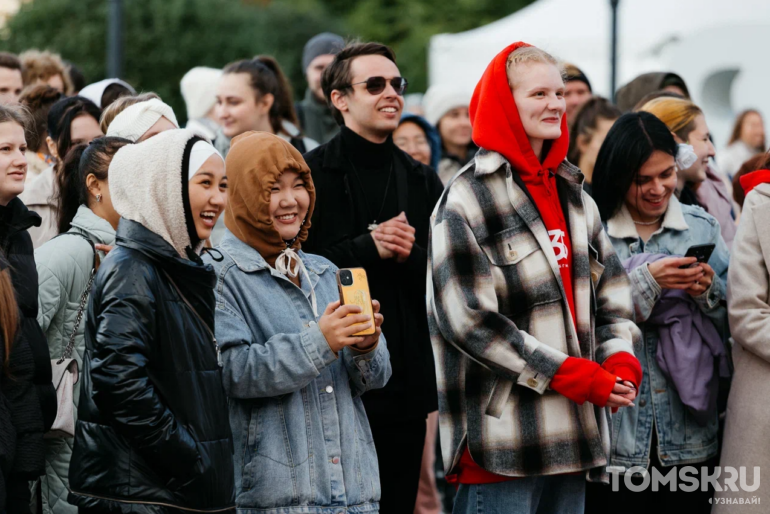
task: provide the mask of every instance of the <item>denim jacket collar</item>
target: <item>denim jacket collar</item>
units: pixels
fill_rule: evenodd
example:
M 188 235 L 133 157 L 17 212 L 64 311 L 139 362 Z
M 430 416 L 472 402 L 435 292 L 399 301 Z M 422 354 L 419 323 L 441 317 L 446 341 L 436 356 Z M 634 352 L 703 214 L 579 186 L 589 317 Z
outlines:
M 639 238 L 633 219 L 624 202 L 618 213 L 607 221 L 607 234 L 611 237 L 622 239 L 630 238 L 635 239 Z M 669 201 L 668 208 L 664 216 L 661 227 L 655 234 L 660 233 L 665 230 L 686 231 L 689 227 L 683 215 L 681 205 L 676 197 L 672 195 Z
M 262 270 L 268 270 L 273 276 L 287 278 L 269 265 L 259 252 L 239 239 L 227 229 L 218 248 L 227 253 L 232 259 L 237 267 L 242 271 L 246 273 L 254 272 Z M 330 266 L 314 256 L 300 251 L 299 254 L 311 277 L 311 283 L 314 288 L 317 283 L 320 275 L 324 273 Z

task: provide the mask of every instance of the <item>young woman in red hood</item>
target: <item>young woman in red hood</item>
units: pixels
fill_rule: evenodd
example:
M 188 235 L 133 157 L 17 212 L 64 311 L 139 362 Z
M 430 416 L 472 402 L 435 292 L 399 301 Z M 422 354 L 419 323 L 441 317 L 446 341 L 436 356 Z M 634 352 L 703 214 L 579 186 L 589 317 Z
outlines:
M 632 345 L 640 335 L 632 320 L 632 304 L 628 280 L 603 229 L 595 204 L 582 191 L 583 174 L 565 160 L 569 145 L 562 69 L 550 54 L 524 43 L 515 43 L 496 55 L 477 86 L 470 107 L 474 143 L 481 148 L 473 163 L 450 182 L 433 215 L 428 289 L 433 346 L 437 364 L 443 452 L 447 474 L 460 484 L 454 513 L 474 512 L 481 497 L 492 512 L 583 513 L 586 475 L 601 480 L 609 451 L 609 408 L 631 407 L 642 373 Z

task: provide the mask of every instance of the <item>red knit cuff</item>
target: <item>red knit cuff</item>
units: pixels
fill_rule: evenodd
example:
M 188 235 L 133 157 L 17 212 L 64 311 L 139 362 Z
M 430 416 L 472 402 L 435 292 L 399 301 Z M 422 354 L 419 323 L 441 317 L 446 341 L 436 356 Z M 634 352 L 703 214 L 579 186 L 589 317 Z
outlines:
M 643 375 L 642 369 L 638 359 L 628 352 L 619 352 L 607 358 L 601 366 L 610 373 L 616 375 L 622 380 L 626 380 L 632 382 L 635 386 L 637 390 L 640 388 Z
M 598 363 L 585 359 L 572 357 L 568 357 L 562 364 L 552 379 L 550 384 L 550 388 L 569 399 L 581 405 L 589 398 L 591 385 L 594 376 L 597 371 L 601 369 Z
M 599 368 L 596 373 L 591 384 L 590 392 L 587 400 L 598 407 L 604 407 L 607 402 L 616 382 L 616 376 L 608 372 L 602 368 Z

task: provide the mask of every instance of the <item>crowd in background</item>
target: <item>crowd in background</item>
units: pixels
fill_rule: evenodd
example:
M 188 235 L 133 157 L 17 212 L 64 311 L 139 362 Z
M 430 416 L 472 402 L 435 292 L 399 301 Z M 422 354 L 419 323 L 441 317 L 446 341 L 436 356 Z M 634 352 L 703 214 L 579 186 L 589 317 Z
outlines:
M 752 109 L 739 113 L 725 150 L 716 152 L 706 117 L 677 73 L 643 74 L 617 90 L 616 103 L 595 95 L 584 72 L 524 43 L 511 44 L 492 61 L 474 92 L 439 83 L 405 107 L 407 87 L 391 48 L 323 33 L 308 41 L 301 58 L 308 89 L 295 97 L 279 62 L 264 54 L 215 68 L 193 67 L 179 83 L 187 108 L 185 129 L 162 98 L 114 77 L 86 85 L 76 66 L 49 52 L 0 53 L 0 459 L 0 513 L 147 512 L 253 510 L 274 513 L 475 513 L 481 504 L 498 513 L 662 512 L 685 501 L 689 512 L 711 512 L 713 499 L 731 500 L 737 493 L 709 488 L 694 492 L 609 490 L 608 473 L 640 468 L 760 466 L 770 459 L 762 433 L 770 411 L 762 407 L 770 354 L 766 331 L 770 284 L 764 252 L 770 173 L 762 114 Z M 339 269 L 365 269 L 372 309 L 340 304 Z M 704 261 L 686 253 L 698 245 L 710 247 Z M 714 512 L 762 512 L 748 505 Z

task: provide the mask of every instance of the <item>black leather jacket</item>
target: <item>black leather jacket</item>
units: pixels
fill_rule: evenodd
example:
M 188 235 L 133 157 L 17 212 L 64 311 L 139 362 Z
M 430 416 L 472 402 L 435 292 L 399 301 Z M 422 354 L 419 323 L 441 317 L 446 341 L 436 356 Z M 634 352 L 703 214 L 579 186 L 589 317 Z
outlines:
M 74 448 L 70 467 L 70 502 L 85 511 L 158 513 L 172 511 L 217 512 L 234 508 L 234 486 L 233 449 L 226 398 L 213 339 L 202 323 L 214 331 L 215 275 L 211 267 L 180 258 L 166 241 L 136 222 L 121 219 L 117 232 L 117 245 L 99 268 L 89 304 L 85 338 L 86 348 Z M 168 273 L 202 320 L 193 313 L 173 287 L 164 272 Z

